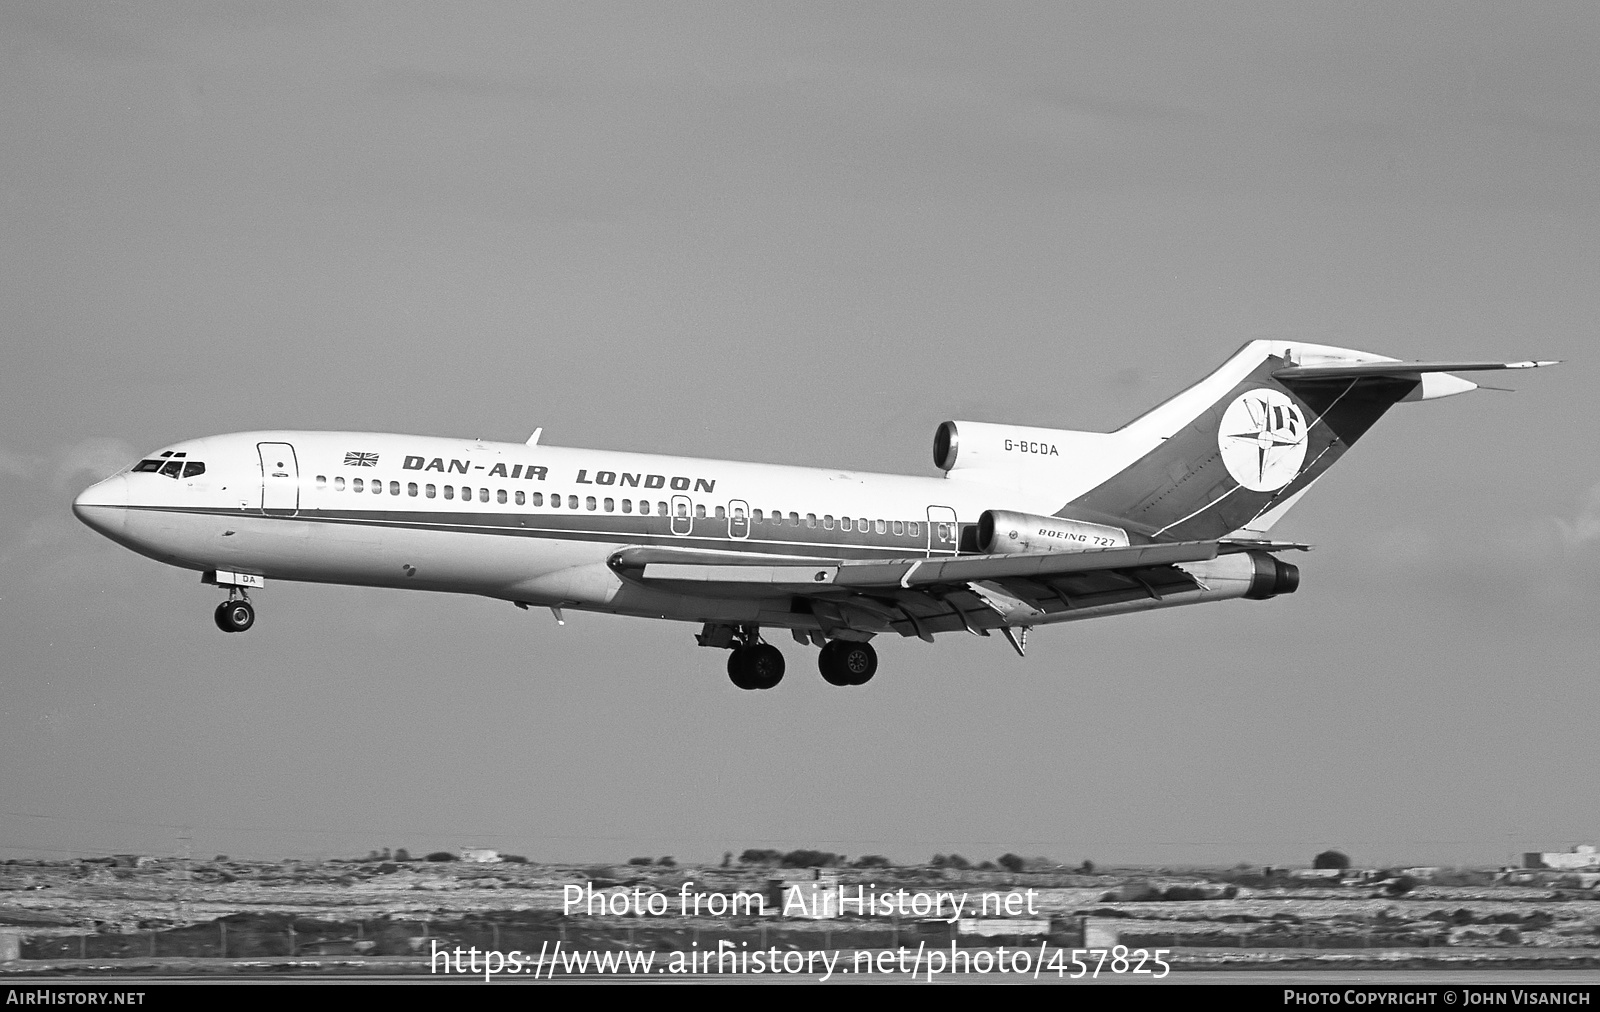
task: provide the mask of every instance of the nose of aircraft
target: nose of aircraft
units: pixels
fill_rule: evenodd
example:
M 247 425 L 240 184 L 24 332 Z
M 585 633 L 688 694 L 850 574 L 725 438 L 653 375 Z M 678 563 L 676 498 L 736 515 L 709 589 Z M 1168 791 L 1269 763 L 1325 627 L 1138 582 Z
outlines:
M 115 538 L 122 533 L 128 505 L 128 480 L 126 475 L 117 475 L 90 486 L 73 501 L 73 513 L 86 525 L 104 535 Z

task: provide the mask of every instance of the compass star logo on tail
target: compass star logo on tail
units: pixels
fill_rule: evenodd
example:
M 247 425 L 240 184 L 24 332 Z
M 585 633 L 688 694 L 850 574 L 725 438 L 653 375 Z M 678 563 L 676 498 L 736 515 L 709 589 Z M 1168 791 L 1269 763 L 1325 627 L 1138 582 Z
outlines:
M 1287 485 L 1298 474 L 1306 454 L 1308 429 L 1304 415 L 1290 397 L 1276 389 L 1262 388 L 1247 392 L 1233 401 L 1224 413 L 1219 429 L 1218 441 L 1224 462 L 1231 476 L 1243 487 L 1252 491 L 1274 491 Z

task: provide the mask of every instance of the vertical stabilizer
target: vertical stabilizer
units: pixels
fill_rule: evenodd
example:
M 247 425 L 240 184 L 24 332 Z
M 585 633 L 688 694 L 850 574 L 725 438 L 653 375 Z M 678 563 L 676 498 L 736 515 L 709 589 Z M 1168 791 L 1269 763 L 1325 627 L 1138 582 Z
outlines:
M 1116 518 L 1132 530 L 1154 539 L 1211 540 L 1242 530 L 1263 533 L 1395 403 L 1448 396 L 1474 389 L 1475 384 L 1447 372 L 1530 367 L 1554 363 L 1409 363 L 1349 349 L 1293 342 L 1259 341 L 1248 344 L 1211 375 L 1111 435 L 1146 450 L 1117 472 L 1071 500 L 1056 515 L 1089 519 Z

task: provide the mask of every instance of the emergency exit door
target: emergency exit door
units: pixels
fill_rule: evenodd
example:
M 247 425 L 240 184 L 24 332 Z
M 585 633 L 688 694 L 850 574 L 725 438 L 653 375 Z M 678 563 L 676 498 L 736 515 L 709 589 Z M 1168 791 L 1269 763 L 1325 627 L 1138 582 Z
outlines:
M 928 530 L 928 556 L 957 554 L 959 545 L 959 530 L 956 511 L 950 507 L 936 506 L 929 506 L 927 510 Z

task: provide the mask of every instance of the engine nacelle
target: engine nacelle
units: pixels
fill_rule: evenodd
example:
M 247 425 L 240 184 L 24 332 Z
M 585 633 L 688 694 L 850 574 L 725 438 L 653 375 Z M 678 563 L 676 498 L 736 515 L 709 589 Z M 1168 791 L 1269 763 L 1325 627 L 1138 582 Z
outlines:
M 1103 436 L 1065 430 L 965 421 L 944 421 L 936 430 L 934 442 L 934 459 L 937 467 L 947 472 L 957 469 L 1013 470 L 1033 464 L 1059 464 L 1075 440 L 1083 436 Z
M 1121 528 L 1053 517 L 1006 511 L 988 510 L 980 515 L 977 527 L 978 551 L 985 554 L 1005 554 L 1062 551 L 1080 551 L 1127 546 L 1129 542 L 1127 532 Z
M 1264 600 L 1283 594 L 1292 594 L 1298 589 L 1300 578 L 1298 567 L 1263 552 L 1253 551 L 1248 553 L 1253 565 L 1253 573 L 1248 590 L 1244 596 L 1249 599 Z

